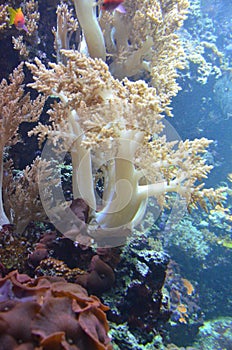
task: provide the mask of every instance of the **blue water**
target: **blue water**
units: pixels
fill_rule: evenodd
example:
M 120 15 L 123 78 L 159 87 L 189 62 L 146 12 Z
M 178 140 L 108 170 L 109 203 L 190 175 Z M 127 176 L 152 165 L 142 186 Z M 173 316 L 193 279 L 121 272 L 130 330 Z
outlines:
M 191 8 L 189 17 L 184 26 L 183 37 L 187 35 L 199 45 L 206 40 L 214 44 L 223 55 L 221 63 L 218 55 L 210 48 L 206 48 L 203 57 L 209 65 L 219 67 L 219 75 L 212 71 L 202 83 L 197 64 L 190 62 L 190 77 L 182 76 L 180 83 L 182 90 L 173 101 L 175 119 L 171 122 L 182 137 L 192 139 L 202 137 L 206 137 L 213 140 L 206 158 L 214 167 L 208 179 L 205 181 L 208 187 L 228 186 L 229 195 L 224 203 L 225 211 L 204 213 L 200 211 L 193 213 L 187 224 L 185 221 L 186 235 L 180 235 L 181 243 L 174 239 L 169 244 L 172 257 L 180 264 L 182 271 L 189 279 L 197 284 L 197 291 L 199 295 L 198 303 L 204 316 L 205 324 L 200 330 L 193 347 L 199 349 L 232 349 L 232 328 L 231 318 L 226 318 L 232 316 L 232 299 L 231 295 L 232 287 L 232 246 L 226 243 L 232 243 L 232 201 L 231 192 L 232 184 L 228 177 L 232 170 L 232 73 L 231 69 L 232 57 L 232 2 L 227 0 L 203 1 L 197 12 L 193 9 L 197 2 L 191 1 Z M 182 232 L 183 222 L 179 223 L 179 232 Z M 186 240 L 187 235 L 191 235 L 191 239 Z M 192 249 L 186 246 L 192 244 Z M 193 225 L 194 229 L 190 226 L 189 222 Z

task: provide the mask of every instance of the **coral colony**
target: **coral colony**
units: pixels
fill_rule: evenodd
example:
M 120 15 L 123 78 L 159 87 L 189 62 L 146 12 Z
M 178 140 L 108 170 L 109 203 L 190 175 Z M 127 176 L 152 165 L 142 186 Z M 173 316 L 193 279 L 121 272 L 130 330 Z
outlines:
M 65 4 L 58 6 L 58 17 L 55 41 L 61 62 L 49 64 L 49 69 L 36 57 L 34 63 L 25 63 L 33 74 L 35 82 L 28 84 L 43 95 L 37 99 L 41 101 L 46 97 L 54 96 L 60 100 L 53 103 L 49 112 L 51 124 L 47 126 L 40 123 L 29 133 L 37 136 L 41 144 L 46 138 L 56 144 L 62 139 L 62 147 L 71 153 L 73 170 L 72 183 L 74 199 L 83 199 L 90 208 L 91 220 L 95 223 L 96 229 L 131 228 L 142 219 L 148 196 L 154 196 L 161 207 L 165 206 L 168 193 L 175 192 L 186 199 L 188 207 L 199 204 L 205 208 L 207 199 L 211 202 L 220 200 L 220 193 L 212 189 L 204 189 L 199 182 L 206 177 L 211 168 L 201 156 L 205 151 L 210 142 L 204 138 L 191 141 L 169 142 L 163 132 L 163 113 L 171 115 L 170 100 L 180 90 L 176 81 L 178 68 L 184 68 L 184 53 L 176 31 L 181 27 L 187 11 L 188 2 L 184 0 L 170 2 L 160 1 L 139 3 L 128 2 L 126 14 L 104 12 L 98 19 L 92 1 L 74 1 L 77 17 L 83 33 L 78 42 L 81 51 L 66 49 L 70 46 L 68 38 L 74 24 Z M 23 97 L 22 76 L 22 66 L 16 69 L 9 85 L 3 80 L 1 87 L 2 99 L 1 114 L 1 159 L 5 146 L 14 142 L 20 122 L 29 118 L 34 120 L 39 117 L 42 106 L 36 101 L 31 101 L 28 95 Z M 96 194 L 96 176 L 93 172 L 94 167 L 104 183 L 101 195 L 101 203 L 97 203 Z M 8 223 L 1 199 L 1 224 Z M 151 81 L 149 85 L 140 78 L 145 72 Z M 110 59 L 110 64 L 106 64 L 106 52 Z M 129 81 L 129 77 L 138 77 L 137 81 Z M 33 114 L 29 113 L 33 105 Z M 93 232 L 95 225 L 90 225 Z
M 21 4 L 27 30 L 18 32 L 16 27 L 9 29 L 9 4 L 0 5 L 0 31 L 14 30 L 16 36 L 12 40 L 25 64 L 21 62 L 7 80 L 3 79 L 0 85 L 0 205 L 0 226 L 6 237 L 12 237 L 20 243 L 20 237 L 31 222 L 38 222 L 42 225 L 51 224 L 64 236 L 59 242 L 54 243 L 57 234 L 45 232 L 27 262 L 33 276 L 52 274 L 60 277 L 41 277 L 37 280 L 14 271 L 0 280 L 0 296 L 8 309 L 0 309 L 0 342 L 4 349 L 16 348 L 19 342 L 44 349 L 111 349 L 105 312 L 107 308 L 94 296 L 89 297 L 84 288 L 95 293 L 110 288 L 115 281 L 113 269 L 118 263 L 120 252 L 115 252 L 116 247 L 124 245 L 138 224 L 142 223 L 149 197 L 155 198 L 160 211 L 169 207 L 171 198 L 183 200 L 189 210 L 199 205 L 205 210 L 209 204 L 219 204 L 223 197 L 223 189 L 205 188 L 203 182 L 212 168 L 204 156 L 211 141 L 204 138 L 181 141 L 170 139 L 167 135 L 168 124 L 164 116 L 172 116 L 171 100 L 180 90 L 177 81 L 178 71 L 186 67 L 186 58 L 178 32 L 186 17 L 189 5 L 187 0 L 126 0 L 122 3 L 126 11 L 101 11 L 101 5 L 92 0 L 77 0 L 59 3 L 56 10 L 57 27 L 52 29 L 54 36 L 54 50 L 47 44 L 50 52 L 42 52 L 36 46 L 39 42 L 39 22 L 42 15 L 38 10 L 38 4 L 32 0 Z M 9 148 L 19 141 L 19 127 L 22 122 L 33 122 L 28 135 L 37 138 L 42 153 L 18 176 L 14 176 L 14 164 L 6 154 Z M 168 258 L 161 254 L 147 257 L 148 269 L 155 265 L 154 271 L 161 271 L 159 285 L 154 285 L 153 280 L 148 278 L 148 286 L 157 289 L 157 296 L 146 295 L 151 307 L 156 306 L 157 314 L 147 315 L 149 323 L 155 320 L 161 308 L 161 287 L 164 281 Z M 88 272 L 71 268 L 55 259 L 70 238 L 76 243 L 69 250 L 80 254 L 80 266 L 87 257 L 89 262 Z M 68 153 L 72 170 L 71 182 L 72 191 L 71 200 L 61 195 L 62 187 L 60 170 Z M 8 323 L 13 324 L 14 318 L 20 318 L 25 307 L 28 327 L 21 336 L 18 329 L 4 326 Z M 145 263 L 141 261 L 137 280 L 146 274 Z M 185 323 L 187 318 L 185 306 L 179 307 Z M 8 272 L 2 261 L 1 271 L 3 276 Z M 43 123 L 41 117 L 46 110 L 47 121 Z M 139 295 L 140 291 L 133 286 L 133 291 Z M 136 261 L 142 258 L 136 251 Z M 163 314 L 163 319 L 168 319 L 168 312 Z M 27 72 L 27 83 L 25 87 L 25 72 Z M 62 323 L 53 321 L 60 318 Z M 33 76 L 28 83 L 28 75 Z

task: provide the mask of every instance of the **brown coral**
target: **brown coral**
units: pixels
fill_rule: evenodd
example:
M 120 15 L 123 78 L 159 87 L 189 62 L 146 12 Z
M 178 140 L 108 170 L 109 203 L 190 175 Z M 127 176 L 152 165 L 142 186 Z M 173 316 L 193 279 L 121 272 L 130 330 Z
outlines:
M 94 255 L 92 259 L 90 265 L 89 272 L 90 273 L 77 276 L 76 281 L 78 283 L 79 283 L 90 291 L 95 293 L 99 293 L 108 289 L 111 288 L 114 283 L 115 279 L 115 276 L 113 271 L 111 267 L 102 260 L 101 259 L 98 255 Z
M 0 279 L 0 338 L 1 350 L 18 349 L 34 349 L 38 347 L 41 349 L 52 350 L 70 349 L 83 350 L 89 349 L 94 350 L 112 350 L 110 340 L 107 334 L 109 328 L 106 318 L 105 312 L 108 308 L 102 304 L 98 298 L 93 296 L 89 297 L 85 289 L 78 285 L 65 282 L 62 278 L 49 278 L 41 277 L 35 280 L 26 275 L 21 275 L 14 271 L 4 278 Z

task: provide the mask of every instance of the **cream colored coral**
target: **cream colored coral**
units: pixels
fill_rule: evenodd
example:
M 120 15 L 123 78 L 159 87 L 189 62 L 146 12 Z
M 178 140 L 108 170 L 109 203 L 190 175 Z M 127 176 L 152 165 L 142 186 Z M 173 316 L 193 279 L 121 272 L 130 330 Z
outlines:
M 7 176 L 4 177 L 3 185 L 4 191 L 4 206 L 7 214 L 10 219 L 11 223 L 15 224 L 15 229 L 17 233 L 22 233 L 31 221 L 45 221 L 47 218 L 39 198 L 38 177 L 39 168 L 42 167 L 44 172 L 48 176 L 46 172 L 46 166 L 48 165 L 45 161 L 41 161 L 38 156 L 34 161 L 31 166 L 27 166 L 22 172 L 20 172 L 15 176 L 13 176 L 12 167 L 10 163 L 4 168 L 7 172 Z
M 62 57 L 61 52 L 60 54 L 61 49 L 70 49 L 70 41 L 73 34 L 79 28 L 77 20 L 73 18 L 72 10 L 69 10 L 69 9 L 67 5 L 68 4 L 62 3 L 57 7 L 57 25 L 56 30 L 54 27 L 53 29 L 53 33 L 55 37 L 55 39 L 54 46 L 56 51 L 57 57 L 57 62 L 62 62 Z M 80 42 L 76 44 L 80 46 Z
M 25 2 L 25 14 L 26 24 L 28 31 L 28 35 L 31 36 L 35 35 L 35 34 L 38 29 L 39 22 L 40 18 L 40 14 L 38 10 L 38 1 L 32 0 Z
M 147 197 L 154 196 L 162 208 L 166 204 L 168 192 L 176 192 L 186 200 L 187 205 L 192 205 L 198 198 L 201 205 L 205 206 L 204 201 L 211 200 L 220 200 L 220 195 L 212 195 L 211 191 L 203 192 L 205 197 L 200 197 L 201 188 L 195 184 L 205 178 L 212 167 L 206 164 L 202 156 L 211 141 L 204 139 L 181 142 L 170 141 L 160 134 L 164 127 L 161 114 L 163 109 L 164 97 L 160 98 L 157 89 L 150 87 L 143 81 L 131 82 L 127 79 L 121 82 L 114 79 L 105 63 L 101 60 L 88 58 L 75 51 L 63 51 L 64 56 L 68 57 L 67 66 L 60 64 L 50 64 L 50 69 L 46 69 L 37 58 L 36 64 L 27 64 L 32 71 L 35 81 L 30 86 L 47 95 L 52 94 L 60 98 L 60 102 L 54 104 L 50 114 L 53 125 L 48 127 L 39 125 L 34 129 L 33 133 L 46 136 L 57 143 L 59 136 L 66 148 L 71 153 L 73 166 L 73 188 L 74 198 L 82 198 L 91 206 L 97 224 L 104 228 L 131 227 L 140 221 L 145 210 Z M 92 174 L 92 169 L 101 170 L 103 175 L 104 187 L 99 211 L 95 190 L 95 174 Z M 165 103 L 170 100 L 168 90 Z
M 88 48 L 88 52 L 91 58 L 101 58 L 104 62 L 106 58 L 106 51 L 105 47 L 104 38 L 97 19 L 96 12 L 96 7 L 94 0 L 73 0 L 78 20 L 83 31 L 85 40 Z
M 1 134 L 0 145 L 1 149 L 7 144 L 11 144 L 17 141 L 16 137 L 19 124 L 24 121 L 32 121 L 37 119 L 40 114 L 43 107 L 44 102 L 44 98 L 38 97 L 35 101 L 30 100 L 29 94 L 25 94 L 24 91 L 23 81 L 24 79 L 23 67 L 23 63 L 16 68 L 9 78 L 9 83 L 4 78 L 0 85 L 0 133 Z
M 18 140 L 17 133 L 20 123 L 24 121 L 30 121 L 37 120 L 42 110 L 44 103 L 44 98 L 38 97 L 35 101 L 30 100 L 29 94 L 25 94 L 23 83 L 24 77 L 23 68 L 23 64 L 20 64 L 9 77 L 9 83 L 4 78 L 0 85 L 0 136 L 1 134 L 0 143 L 0 226 L 9 222 L 4 212 L 2 200 L 2 196 L 3 166 L 3 154 L 5 146 L 15 144 Z
M 126 14 L 121 14 L 116 11 L 110 15 L 105 12 L 100 15 L 100 24 L 104 34 L 107 51 L 112 60 L 110 64 L 110 69 L 113 75 L 121 80 L 124 77 L 141 76 L 145 74 L 152 79 L 153 86 L 159 89 L 159 94 L 162 99 L 164 104 L 170 103 L 171 97 L 176 94 L 179 89 L 176 83 L 175 79 L 177 75 L 176 69 L 183 68 L 185 63 L 185 55 L 176 31 L 182 26 L 183 21 L 186 17 L 188 6 L 188 1 L 184 0 L 177 1 L 143 0 L 138 2 L 130 0 L 125 2 Z M 163 90 L 163 95 L 169 91 L 170 98 L 166 99 L 161 95 Z M 170 110 L 166 107 L 166 111 L 170 114 Z
M 173 0 L 169 1 L 155 0 L 143 0 L 139 1 L 129 0 L 125 1 L 123 5 L 127 8 L 125 13 L 102 11 L 100 5 L 98 11 L 100 12 L 99 19 L 95 10 L 96 4 L 93 0 L 74 0 L 77 17 L 84 34 L 90 56 L 93 58 L 101 58 L 105 61 L 106 53 L 109 57 L 111 74 L 120 79 L 127 77 L 141 76 L 145 73 L 152 78 L 153 84 L 161 90 L 164 80 L 159 81 L 159 72 L 165 67 L 170 73 L 163 89 L 167 89 L 170 85 L 171 96 L 175 95 L 178 89 L 174 80 L 176 77 L 176 69 L 183 68 L 184 60 L 184 54 L 176 31 L 181 27 L 186 15 L 189 4 L 187 0 Z
M 29 0 L 31 1 L 26 2 L 24 7 L 23 8 L 23 12 L 25 16 L 25 21 L 27 29 L 26 36 L 27 36 L 26 41 L 24 36 L 22 35 L 16 36 L 12 36 L 12 41 L 14 49 L 18 51 L 22 59 L 27 59 L 29 55 L 30 51 L 28 44 L 29 41 L 33 46 L 39 44 L 39 40 L 37 34 L 38 27 L 40 16 L 40 14 L 38 10 L 38 2 L 34 0 Z
M 19 51 L 20 56 L 24 58 L 24 59 L 28 58 L 29 54 L 29 52 L 27 48 L 27 46 L 24 41 L 24 37 L 21 35 L 17 37 L 12 36 L 12 40 L 13 46 L 15 50 Z
M 9 17 L 8 8 L 7 10 L 8 6 L 9 5 L 2 5 L 4 4 L 0 5 L 0 30 L 6 29 L 8 25 L 9 21 Z

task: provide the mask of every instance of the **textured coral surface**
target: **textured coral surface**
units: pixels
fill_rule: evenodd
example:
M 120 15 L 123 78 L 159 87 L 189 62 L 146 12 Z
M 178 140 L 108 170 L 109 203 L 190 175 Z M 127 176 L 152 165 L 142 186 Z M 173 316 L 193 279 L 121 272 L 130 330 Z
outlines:
M 85 289 L 76 284 L 67 283 L 64 279 L 56 277 L 41 277 L 37 279 L 33 279 L 24 274 L 18 274 L 17 271 L 13 271 L 4 278 L 0 278 L 0 350 L 26 349 L 57 350 L 66 349 L 87 350 L 85 349 L 108 350 L 112 349 L 109 338 L 107 335 L 108 327 L 105 312 L 108 308 L 103 305 L 98 298 L 93 296 L 89 297 Z

